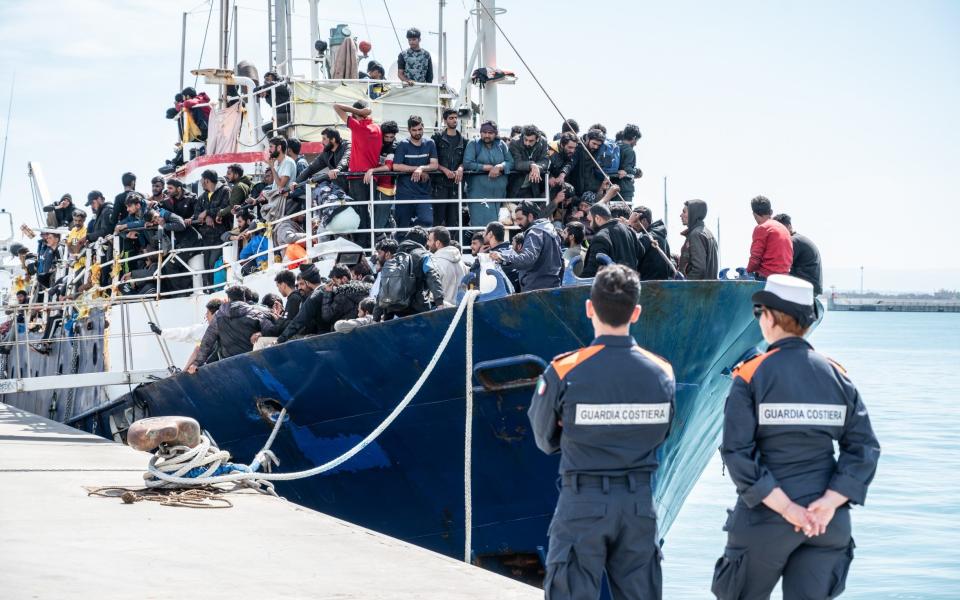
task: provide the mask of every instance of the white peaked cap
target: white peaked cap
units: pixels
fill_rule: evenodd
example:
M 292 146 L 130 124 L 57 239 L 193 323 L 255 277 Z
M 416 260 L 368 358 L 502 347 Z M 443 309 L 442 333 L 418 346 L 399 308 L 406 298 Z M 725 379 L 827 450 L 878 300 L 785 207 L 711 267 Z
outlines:
M 804 280 L 793 276 L 781 274 L 773 274 L 767 279 L 764 290 L 773 294 L 785 301 L 801 305 L 812 305 L 814 302 L 814 289 L 812 284 Z

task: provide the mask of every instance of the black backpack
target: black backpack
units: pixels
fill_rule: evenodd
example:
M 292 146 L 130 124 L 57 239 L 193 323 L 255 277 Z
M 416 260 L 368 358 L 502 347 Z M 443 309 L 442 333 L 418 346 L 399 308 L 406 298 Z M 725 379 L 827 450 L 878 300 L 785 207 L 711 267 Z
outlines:
M 417 281 L 413 263 L 413 258 L 408 252 L 400 252 L 385 262 L 380 273 L 380 284 L 377 303 L 380 308 L 390 312 L 398 312 L 410 307 L 417 288 Z

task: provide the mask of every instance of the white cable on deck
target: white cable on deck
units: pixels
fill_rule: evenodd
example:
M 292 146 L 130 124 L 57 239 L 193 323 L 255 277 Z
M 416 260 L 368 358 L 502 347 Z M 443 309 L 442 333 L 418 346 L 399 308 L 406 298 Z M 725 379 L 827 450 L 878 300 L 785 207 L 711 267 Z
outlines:
M 285 473 L 239 472 L 216 476 L 206 476 L 217 468 L 209 466 L 215 461 L 207 458 L 206 452 L 191 452 L 191 460 L 184 464 L 178 462 L 173 475 L 163 471 L 156 466 L 157 457 L 151 458 L 145 478 L 149 481 L 156 479 L 169 484 L 192 485 L 205 485 L 253 480 L 260 481 L 287 481 L 305 478 L 326 472 L 342 464 L 357 454 L 378 437 L 399 415 L 413 399 L 432 372 L 448 344 L 464 313 L 468 312 L 468 324 L 472 325 L 472 314 L 474 302 L 480 291 L 471 289 L 465 295 L 432 358 L 412 388 L 381 424 L 351 449 L 333 460 L 308 470 Z M 181 475 L 198 466 L 208 467 L 206 472 L 195 478 Z M 270 444 L 284 421 L 280 415 L 268 442 Z M 257 456 L 257 460 L 270 449 L 266 444 Z M 472 386 L 468 386 L 467 393 L 472 395 Z M 158 481 L 152 485 L 162 485 Z M 472 337 L 468 328 L 468 336 Z M 212 447 L 207 448 L 211 450 L 217 450 Z

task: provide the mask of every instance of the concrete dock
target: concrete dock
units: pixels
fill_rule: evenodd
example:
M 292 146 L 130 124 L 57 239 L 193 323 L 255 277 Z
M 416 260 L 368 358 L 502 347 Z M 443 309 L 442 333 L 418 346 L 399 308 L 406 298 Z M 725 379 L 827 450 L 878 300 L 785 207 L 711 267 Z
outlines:
M 0 403 L 0 595 L 4 600 L 89 598 L 108 599 L 195 598 L 266 599 L 346 598 L 367 599 L 526 599 L 541 598 L 543 591 L 280 499 L 248 491 L 228 494 L 233 508 L 203 509 L 164 506 L 147 500 L 125 505 L 119 498 L 89 497 L 86 488 L 112 485 L 139 488 L 149 455 Z

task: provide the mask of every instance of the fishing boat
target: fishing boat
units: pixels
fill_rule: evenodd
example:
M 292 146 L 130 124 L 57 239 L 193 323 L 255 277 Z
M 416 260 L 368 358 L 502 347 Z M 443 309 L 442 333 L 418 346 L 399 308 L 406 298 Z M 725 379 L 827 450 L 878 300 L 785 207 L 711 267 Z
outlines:
M 152 294 L 122 294 L 120 241 L 114 237 L 85 248 L 83 265 L 63 264 L 55 277 L 77 293 L 59 297 L 45 291 L 12 311 L 40 311 L 52 325 L 45 332 L 14 325 L 0 357 L 0 393 L 4 402 L 121 442 L 132 422 L 148 416 L 179 415 L 196 418 L 216 445 L 242 462 L 253 459 L 286 409 L 273 449 L 283 471 L 307 470 L 338 456 L 375 430 L 422 375 L 457 311 L 452 307 L 362 327 L 350 332 L 312 336 L 211 363 L 192 374 L 179 371 L 194 346 L 156 334 L 151 323 L 165 330 L 202 323 L 209 290 L 195 269 L 192 289 L 166 292 L 161 267 L 197 251 L 174 248 L 158 257 Z M 543 575 L 548 524 L 557 498 L 558 457 L 544 455 L 536 448 L 526 415 L 535 382 L 554 356 L 591 343 L 592 330 L 583 308 L 590 282 L 567 275 L 564 287 L 507 295 L 494 273 L 485 274 L 473 310 L 472 345 L 466 346 L 467 324 L 461 323 L 413 401 L 375 441 L 342 465 L 319 476 L 277 484 L 277 491 L 290 500 L 375 530 L 536 583 Z M 639 344 L 672 362 L 677 381 L 677 411 L 654 483 L 661 537 L 666 534 L 719 442 L 723 402 L 734 366 L 756 352 L 763 339 L 752 315 L 750 297 L 761 285 L 755 281 L 644 281 L 642 292 L 643 313 L 631 331 Z M 292 88 L 287 134 L 301 139 L 306 154 L 318 152 L 320 131 L 339 122 L 331 105 L 367 97 L 370 80 L 325 78 L 329 59 L 351 34 L 341 25 L 311 51 L 309 76 L 296 76 L 290 39 L 291 5 L 285 0 L 270 3 L 271 68 L 286 76 Z M 229 164 L 241 163 L 249 173 L 263 174 L 264 139 L 254 72 L 228 68 L 228 37 L 221 37 L 221 65 L 195 73 L 223 91 L 206 145 L 184 145 L 185 162 L 174 174 L 190 185 L 207 168 L 223 174 Z M 476 3 L 479 33 L 459 90 L 441 84 L 400 85 L 371 102 L 374 119 L 404 122 L 412 112 L 435 129 L 445 106 L 459 109 L 467 134 L 496 113 L 496 83 L 478 87 L 469 82 L 474 67 L 496 66 L 496 6 L 492 0 Z M 330 206 L 320 204 L 268 224 L 304 216 L 303 247 L 324 275 L 337 262 L 356 262 L 388 228 L 332 232 L 314 228 L 314 215 Z M 245 275 L 237 265 L 235 244 L 207 248 L 222 253 L 226 281 L 246 285 L 262 294 L 273 290 L 274 273 L 291 265 L 280 257 L 285 246 L 269 240 L 267 269 Z M 311 1 L 311 33 L 318 32 L 315 0 Z M 461 209 L 469 203 L 461 187 L 453 201 Z M 16 281 L 18 265 L 7 262 L 8 282 Z M 339 203 L 370 210 L 377 201 Z M 80 285 L 101 279 L 105 272 L 110 285 Z M 465 503 L 464 478 L 473 492 Z M 229 134 L 215 127 L 232 122 Z M 461 222 L 456 236 L 472 229 Z M 47 352 L 34 351 L 41 341 Z

